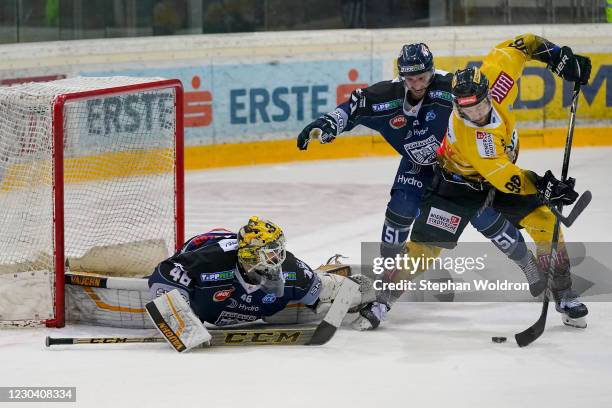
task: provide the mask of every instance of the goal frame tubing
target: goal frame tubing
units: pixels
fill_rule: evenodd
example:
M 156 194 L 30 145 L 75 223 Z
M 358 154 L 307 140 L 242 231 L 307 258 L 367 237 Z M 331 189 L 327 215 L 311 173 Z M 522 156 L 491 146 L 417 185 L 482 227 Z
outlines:
M 65 270 L 64 209 L 64 124 L 65 103 L 125 94 L 131 92 L 138 92 L 162 89 L 173 88 L 175 92 L 175 182 L 174 190 L 175 196 L 175 249 L 178 250 L 184 241 L 184 164 L 183 87 L 180 80 L 172 79 L 94 90 L 61 94 L 55 97 L 53 104 L 52 128 L 53 132 L 53 197 L 54 205 L 53 212 L 54 246 L 53 250 L 55 281 L 55 287 L 54 318 L 45 321 L 46 327 L 63 327 L 65 323 L 65 298 L 64 287 L 65 281 L 64 274 Z

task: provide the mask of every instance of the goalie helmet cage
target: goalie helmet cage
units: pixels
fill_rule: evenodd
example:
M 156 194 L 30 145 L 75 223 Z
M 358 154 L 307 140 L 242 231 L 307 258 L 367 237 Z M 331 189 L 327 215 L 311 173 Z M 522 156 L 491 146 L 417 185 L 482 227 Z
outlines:
M 67 257 L 81 257 L 99 247 L 127 247 L 130 253 L 117 253 L 117 259 L 129 259 L 147 270 L 151 264 L 146 245 L 124 245 L 130 243 L 155 242 L 158 248 L 161 242 L 165 255 L 174 252 L 184 241 L 183 89 L 180 81 L 154 78 L 108 77 L 79 77 L 50 82 L 26 84 L 0 89 L 0 326 L 44 325 L 61 328 L 64 324 L 64 271 Z

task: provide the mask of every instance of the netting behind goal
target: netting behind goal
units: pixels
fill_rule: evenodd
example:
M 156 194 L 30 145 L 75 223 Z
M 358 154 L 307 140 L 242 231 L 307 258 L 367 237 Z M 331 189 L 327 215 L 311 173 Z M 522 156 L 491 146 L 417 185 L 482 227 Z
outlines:
M 63 273 L 66 262 L 74 270 L 120 276 L 143 276 L 151 272 L 153 266 L 173 251 L 183 240 L 182 89 L 179 81 L 127 77 L 87 78 L 82 77 L 44 83 L 35 83 L 0 89 L 0 321 L 21 325 L 42 322 L 52 325 L 63 325 Z

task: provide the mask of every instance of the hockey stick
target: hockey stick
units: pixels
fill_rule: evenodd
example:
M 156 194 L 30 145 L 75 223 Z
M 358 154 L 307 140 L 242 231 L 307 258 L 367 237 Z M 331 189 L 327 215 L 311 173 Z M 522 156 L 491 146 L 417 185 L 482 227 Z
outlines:
M 319 325 L 314 327 L 294 328 L 247 329 L 209 330 L 212 337 L 210 343 L 202 346 L 231 346 L 254 345 L 322 345 L 331 340 L 349 309 L 351 300 L 359 289 L 359 285 L 355 282 L 348 278 L 343 280 L 341 287 L 329 310 Z M 159 337 L 99 337 L 77 338 L 54 338 L 47 336 L 45 342 L 47 347 L 55 345 L 88 344 L 144 343 L 166 342 L 165 338 Z
M 576 202 L 568 215 L 569 216 L 565 216 L 554 206 L 550 206 L 551 211 L 555 214 L 558 220 L 567 227 L 570 227 L 578 217 L 586 208 L 589 204 L 592 199 L 592 194 L 588 189 L 580 196 Z
M 316 329 L 315 326 L 301 329 L 258 329 L 254 330 L 250 329 L 240 330 L 210 330 L 212 338 L 209 343 L 204 343 L 201 347 L 215 346 L 260 345 L 308 345 Z M 47 347 L 55 345 L 88 344 L 114 344 L 137 343 L 164 343 L 167 341 L 162 337 L 102 337 L 80 338 L 54 338 L 47 335 L 45 343 Z
M 515 340 L 520 347 L 524 347 L 530 344 L 542 335 L 545 328 L 549 303 L 549 289 L 554 271 L 554 266 L 557 255 L 557 251 L 560 228 L 560 219 L 558 216 L 555 221 L 551 246 L 549 268 L 549 272 L 546 277 L 546 288 L 544 295 L 541 314 L 537 321 L 531 326 L 522 332 L 515 334 Z M 576 113 L 578 105 L 578 98 L 580 91 L 580 82 L 575 82 L 570 114 L 568 130 L 564 153 L 561 181 L 566 181 L 568 176 L 569 164 L 572 144 Z M 555 214 L 562 214 L 563 205 L 560 202 L 557 206 Z M 582 196 L 588 196 L 587 205 L 590 200 L 591 192 L 585 192 Z

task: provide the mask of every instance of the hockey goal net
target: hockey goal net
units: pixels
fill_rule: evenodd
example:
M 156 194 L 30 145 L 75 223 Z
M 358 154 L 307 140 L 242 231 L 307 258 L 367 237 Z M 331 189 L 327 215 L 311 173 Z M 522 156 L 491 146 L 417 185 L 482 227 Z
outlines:
M 0 324 L 20 326 L 38 324 L 61 327 L 64 323 L 64 272 L 67 263 L 83 272 L 88 270 L 87 260 L 94 259 L 93 271 L 126 276 L 143 276 L 152 271 L 152 267 L 183 243 L 183 164 L 182 87 L 180 81 L 151 78 L 109 77 L 79 77 L 44 83 L 31 83 L 0 89 Z

